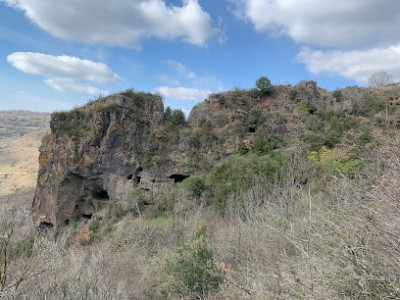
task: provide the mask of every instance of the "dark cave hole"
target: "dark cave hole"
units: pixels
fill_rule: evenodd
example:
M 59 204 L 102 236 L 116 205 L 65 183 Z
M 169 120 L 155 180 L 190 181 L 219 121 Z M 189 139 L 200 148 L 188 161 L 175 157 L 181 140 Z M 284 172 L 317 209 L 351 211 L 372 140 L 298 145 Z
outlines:
M 173 179 L 175 183 L 179 183 L 186 179 L 186 178 L 190 177 L 190 176 L 179 174 L 174 174 L 169 177 L 169 178 Z
M 82 216 L 83 218 L 88 220 L 92 218 L 93 214 L 82 214 Z
M 138 176 L 136 178 L 136 183 L 139 184 L 141 180 L 141 178 L 142 177 Z
M 97 200 L 109 199 L 109 196 L 106 190 L 96 190 L 98 191 L 93 191 L 92 194 L 93 198 Z
M 256 132 L 256 128 L 249 127 L 249 132 L 251 133 L 255 133 Z
M 127 178 L 128 180 L 132 180 L 133 176 L 132 174 L 128 175 Z
M 54 225 L 50 222 L 42 221 L 39 226 L 40 229 L 49 229 L 54 227 Z
M 65 226 L 68 226 L 69 224 L 69 219 L 68 219 L 66 220 L 65 220 L 64 224 L 65 222 Z
M 315 110 L 310 109 L 309 112 L 312 116 L 313 114 L 314 116 Z
M 143 169 L 144 168 L 140 167 L 136 170 L 136 174 L 137 174 L 143 171 Z

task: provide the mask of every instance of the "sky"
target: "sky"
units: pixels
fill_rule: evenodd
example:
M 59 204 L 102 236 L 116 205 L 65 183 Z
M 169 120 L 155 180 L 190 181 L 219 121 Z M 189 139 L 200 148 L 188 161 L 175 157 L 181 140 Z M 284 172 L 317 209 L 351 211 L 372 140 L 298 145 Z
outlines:
M 392 75 L 395 82 L 400 81 L 400 0 L 168 0 L 0 0 L 0 110 L 27 110 L 45 112 L 66 110 L 83 105 L 90 100 L 129 89 L 162 94 L 165 105 L 188 113 L 193 106 L 207 98 L 209 94 L 239 88 L 253 88 L 258 77 L 265 76 L 274 84 L 296 84 L 303 80 L 315 80 L 319 86 L 328 90 L 354 85 L 366 86 L 372 73 L 384 71 Z

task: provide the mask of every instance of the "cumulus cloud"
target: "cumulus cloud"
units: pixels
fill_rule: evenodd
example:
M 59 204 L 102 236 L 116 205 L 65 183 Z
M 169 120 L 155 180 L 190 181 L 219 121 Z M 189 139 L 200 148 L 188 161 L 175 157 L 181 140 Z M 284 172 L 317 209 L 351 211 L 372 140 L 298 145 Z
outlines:
M 103 83 L 112 82 L 120 77 L 116 74 L 104 64 L 69 56 L 53 56 L 40 53 L 22 52 L 15 52 L 7 56 L 7 61 L 16 68 L 22 72 L 39 75 L 45 78 L 45 83 L 57 90 L 63 92 L 67 92 L 82 93 L 96 95 L 102 92 L 95 87 L 81 83 L 78 81 L 88 81 L 96 83 Z M 108 93 L 103 91 L 102 93 Z
M 212 21 L 209 14 L 205 12 L 196 0 L 184 0 L 182 6 L 166 5 L 164 0 L 112 0 L 57 0 L 0 0 L 11 6 L 24 11 L 27 17 L 39 26 L 53 35 L 64 39 L 87 43 L 101 43 L 131 48 L 139 48 L 141 39 L 152 37 L 164 39 L 181 39 L 188 43 L 201 46 L 218 31 L 211 26 Z
M 304 63 L 309 71 L 314 74 L 339 75 L 356 81 L 363 84 L 368 82 L 368 79 L 372 74 L 383 70 L 393 75 L 396 81 L 400 81 L 400 45 L 383 48 L 377 48 L 366 50 L 362 50 L 344 51 L 340 50 L 322 51 L 323 50 L 314 51 L 309 48 L 303 48 L 297 56 L 297 61 Z
M 204 99 L 208 97 L 208 95 L 213 92 L 206 90 L 202 90 L 193 88 L 177 87 L 172 87 L 162 86 L 164 87 L 159 87 L 155 90 L 166 98 L 170 99 L 188 101 L 199 101 Z
M 400 1 L 394 0 L 377 1 L 373 0 L 339 0 L 335 1 L 329 0 L 230 0 L 235 6 L 235 14 L 240 17 L 248 19 L 253 24 L 255 29 L 260 32 L 267 32 L 271 35 L 286 35 L 298 42 L 311 45 L 352 49 L 366 47 L 389 46 L 400 42 L 400 36 L 398 32 L 400 25 Z

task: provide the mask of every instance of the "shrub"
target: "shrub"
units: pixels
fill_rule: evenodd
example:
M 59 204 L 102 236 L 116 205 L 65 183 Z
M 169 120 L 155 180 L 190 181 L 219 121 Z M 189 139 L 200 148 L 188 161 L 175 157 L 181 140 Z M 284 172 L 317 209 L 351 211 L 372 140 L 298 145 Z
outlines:
M 301 139 L 305 142 L 309 144 L 310 150 L 311 151 L 317 151 L 324 145 L 325 139 L 324 135 L 321 133 L 311 133 L 309 134 L 303 134 L 301 137 Z
M 361 134 L 359 138 L 359 142 L 361 145 L 365 145 L 372 142 L 373 138 L 371 134 L 372 133 L 367 132 L 362 134 Z
M 233 103 L 234 103 L 241 106 L 247 106 L 248 102 L 247 98 L 246 93 L 245 91 L 238 88 L 235 88 L 233 92 L 232 99 Z
M 222 273 L 217 267 L 213 257 L 213 251 L 209 242 L 206 236 L 206 228 L 203 223 L 195 232 L 191 240 L 176 250 L 174 258 L 169 263 L 169 267 L 173 277 L 172 291 L 179 296 L 188 297 L 191 299 L 207 299 L 212 292 L 218 289 L 219 286 L 224 280 Z
M 279 148 L 279 145 L 281 141 L 281 138 L 276 136 L 268 136 L 263 132 L 261 130 L 257 130 L 254 140 L 254 152 L 260 155 L 266 154 L 270 152 L 275 149 Z
M 206 178 L 206 184 L 209 186 L 213 203 L 218 213 L 224 215 L 227 201 L 228 198 L 237 193 L 241 193 L 245 191 L 255 182 L 261 180 L 266 180 L 269 182 L 273 182 L 280 174 L 282 163 L 281 155 L 278 154 L 272 155 L 259 156 L 253 153 L 249 153 L 248 155 L 240 156 L 233 156 L 225 160 L 213 168 Z
M 240 155 L 243 155 L 249 152 L 249 150 L 245 142 L 243 141 L 242 141 L 238 144 L 237 151 Z
M 251 128 L 255 130 L 256 129 L 263 124 L 265 120 L 265 116 L 263 114 L 262 110 L 257 106 L 256 106 L 252 108 L 249 114 L 248 122 L 250 127 Z
M 220 94 L 221 95 L 217 95 L 217 99 L 220 106 L 223 106 L 227 104 L 227 103 L 226 99 L 224 95 Z
M 367 116 L 366 117 L 374 115 L 376 113 L 385 109 L 385 103 L 381 101 L 379 101 L 376 95 L 371 92 L 365 92 L 361 101 L 358 101 L 354 103 L 353 112 L 355 115 L 363 116 Z
M 297 97 L 298 95 L 298 91 L 296 89 L 292 89 L 290 90 L 288 95 L 290 100 L 297 101 L 298 101 Z
M 183 126 L 186 122 L 185 116 L 181 109 L 177 109 L 173 110 L 169 107 L 167 107 L 164 114 L 164 118 L 170 125 L 175 127 L 179 126 Z
M 273 92 L 273 87 L 270 80 L 266 77 L 263 76 L 256 80 L 256 89 L 260 97 L 261 96 L 267 96 L 272 94 Z
M 359 158 L 351 158 L 337 162 L 335 162 L 335 165 L 340 172 L 344 175 L 351 179 L 354 179 L 360 172 L 360 171 L 364 164 L 364 160 L 363 160 Z
M 205 189 L 206 187 L 203 179 L 199 176 L 192 176 L 184 180 L 184 182 L 182 182 L 183 187 L 187 189 L 193 197 L 198 198 L 200 198 L 202 193 Z
M 332 96 L 335 98 L 338 103 L 340 103 L 343 99 L 343 94 L 341 90 L 336 90 L 332 92 Z
M 88 229 L 90 230 L 88 231 L 95 232 L 99 229 L 100 225 L 99 221 L 97 220 L 92 220 L 89 225 Z

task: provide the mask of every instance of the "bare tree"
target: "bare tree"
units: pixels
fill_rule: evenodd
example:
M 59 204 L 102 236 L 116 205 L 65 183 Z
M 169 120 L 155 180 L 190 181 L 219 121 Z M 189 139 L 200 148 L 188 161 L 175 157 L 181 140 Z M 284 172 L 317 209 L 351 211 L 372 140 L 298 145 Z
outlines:
M 381 72 L 377 72 L 371 75 L 368 80 L 369 86 L 373 87 L 377 87 L 386 85 L 392 82 L 393 80 L 393 75 L 390 74 L 384 71 L 379 71 Z

